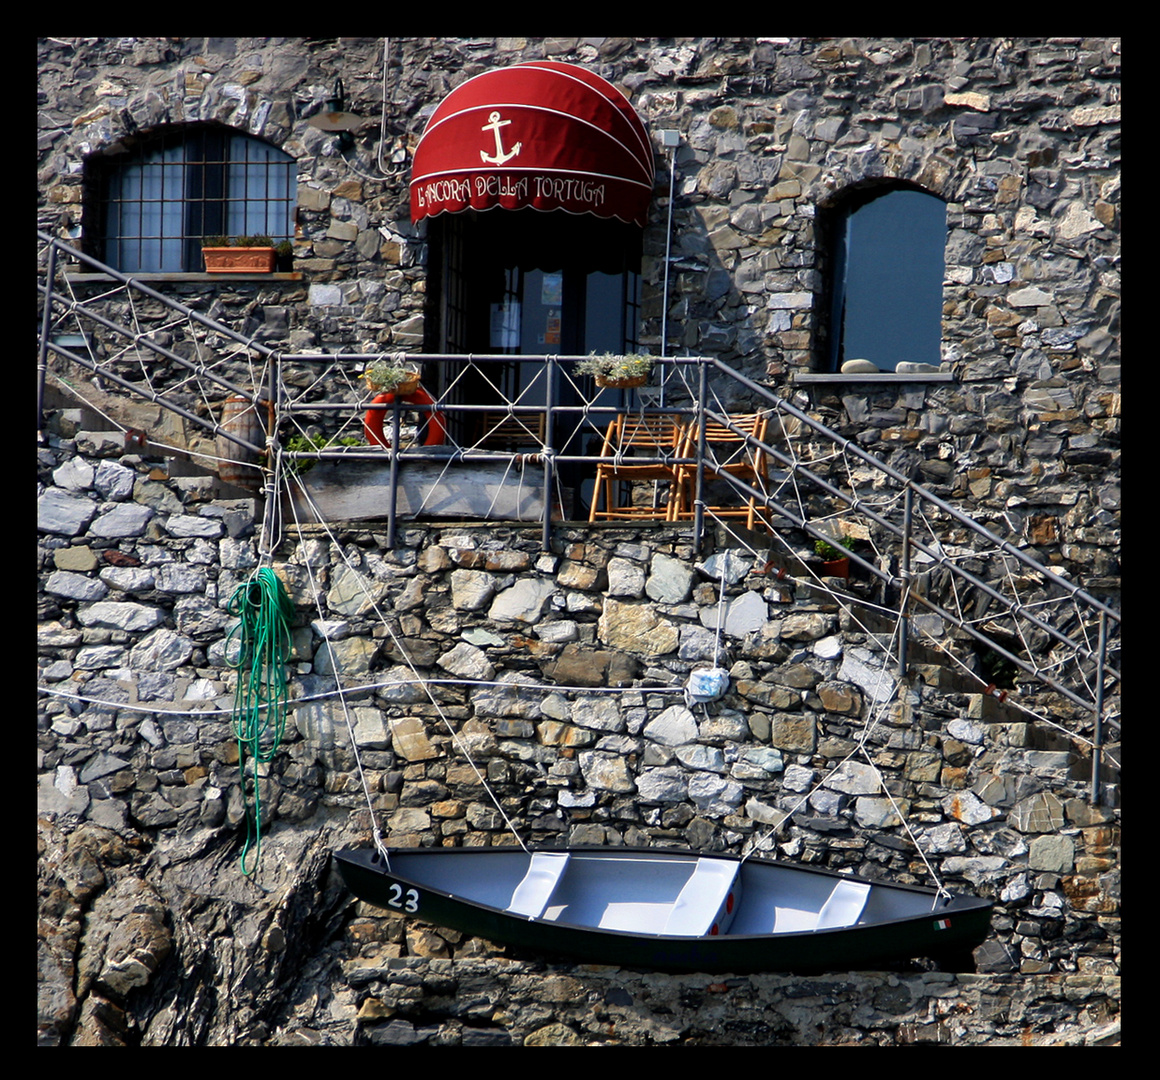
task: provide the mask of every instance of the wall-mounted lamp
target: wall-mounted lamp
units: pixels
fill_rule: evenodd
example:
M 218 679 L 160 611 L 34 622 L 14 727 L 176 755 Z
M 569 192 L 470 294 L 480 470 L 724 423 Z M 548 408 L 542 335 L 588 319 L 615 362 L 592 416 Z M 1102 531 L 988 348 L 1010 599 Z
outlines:
M 338 144 L 340 151 L 346 151 L 354 146 L 354 137 L 352 132 L 359 130 L 365 125 L 364 119 L 355 114 L 344 111 L 345 102 L 342 80 L 337 78 L 332 96 L 328 99 L 324 110 L 311 117 L 307 121 L 309 125 L 325 132 L 336 133 L 338 137 Z

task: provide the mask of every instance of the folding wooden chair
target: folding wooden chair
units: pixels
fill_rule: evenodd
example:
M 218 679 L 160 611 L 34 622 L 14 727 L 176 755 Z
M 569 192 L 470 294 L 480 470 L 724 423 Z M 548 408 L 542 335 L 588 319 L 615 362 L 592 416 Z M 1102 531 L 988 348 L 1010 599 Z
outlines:
M 767 486 L 767 460 L 764 450 L 746 442 L 749 436 L 765 444 L 768 433 L 768 417 L 764 412 L 729 416 L 730 426 L 707 418 L 705 422 L 704 481 L 703 499 L 709 499 L 708 484 L 716 476 L 728 474 L 764 492 Z M 766 529 L 770 528 L 768 511 L 752 495 L 741 504 L 715 504 L 705 501 L 704 512 L 722 518 L 744 518 L 748 529 L 753 529 L 758 520 Z M 695 463 L 678 465 L 677 487 L 681 490 L 674 502 L 673 521 L 692 518 L 695 511 L 697 468 Z M 696 458 L 698 453 L 698 423 L 693 419 L 687 426 L 680 457 Z
M 477 414 L 476 435 L 472 443 L 482 449 L 512 451 L 531 448 L 540 449 L 544 443 L 546 417 L 544 413 L 510 413 L 504 409 Z
M 676 466 L 667 462 L 633 464 L 633 457 L 642 458 L 670 459 L 677 456 L 684 440 L 684 425 L 679 416 L 661 415 L 620 414 L 608 425 L 597 467 L 589 520 L 671 520 L 674 510 L 673 500 L 679 497 Z M 651 498 L 638 504 L 633 504 L 632 487 L 633 481 L 666 481 L 668 489 L 658 498 L 654 491 Z

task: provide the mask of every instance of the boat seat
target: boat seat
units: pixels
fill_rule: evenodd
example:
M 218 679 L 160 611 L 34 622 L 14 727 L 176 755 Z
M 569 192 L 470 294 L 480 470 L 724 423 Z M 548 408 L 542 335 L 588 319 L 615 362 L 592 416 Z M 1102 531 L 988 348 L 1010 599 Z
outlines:
M 871 887 L 870 883 L 859 881 L 839 881 L 819 912 L 816 929 L 829 929 L 853 925 L 862 913 Z
M 570 857 L 568 853 L 534 852 L 532 856 L 526 875 L 516 888 L 506 909 L 514 913 L 534 918 L 540 917 L 565 870 Z
M 693 873 L 683 887 L 674 904 L 663 932 L 670 935 L 701 936 L 724 933 L 732 921 L 740 898 L 739 863 L 725 860 L 703 858 L 698 860 Z

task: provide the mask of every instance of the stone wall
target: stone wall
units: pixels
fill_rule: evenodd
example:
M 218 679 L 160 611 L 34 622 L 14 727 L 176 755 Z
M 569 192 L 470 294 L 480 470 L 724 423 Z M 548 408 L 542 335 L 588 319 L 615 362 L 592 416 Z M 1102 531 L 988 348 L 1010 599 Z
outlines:
M 658 185 L 646 233 L 642 341 L 658 353 L 667 276 L 669 350 L 717 357 L 788 395 L 902 471 L 947 490 L 970 512 L 1095 589 L 1115 591 L 1119 581 L 1119 40 L 1111 39 L 500 38 L 496 39 L 90 38 L 39 40 L 39 217 L 42 227 L 80 242 L 85 159 L 117 149 L 128 135 L 162 125 L 212 118 L 268 140 L 295 157 L 300 171 L 296 280 L 226 290 L 212 285 L 214 314 L 267 344 L 292 351 L 420 350 L 428 327 L 425 228 L 408 220 L 408 156 L 429 113 L 459 80 L 492 67 L 545 57 L 586 65 L 625 89 L 657 143 Z M 827 249 L 822 225 L 830 205 L 850 187 L 891 177 L 916 183 L 945 200 L 949 211 L 941 355 L 953 384 L 809 377 L 825 348 Z M 340 76 L 352 111 L 369 121 L 352 150 L 340 154 L 334 138 L 308 125 Z M 675 156 L 658 145 L 664 129 L 680 133 Z
M 245 807 L 229 710 L 233 674 L 222 664 L 229 596 L 257 565 L 253 505 L 175 461 L 126 455 L 124 437 L 61 407 L 40 450 L 39 638 L 40 1036 L 45 1043 L 588 1042 L 670 1043 L 1044 1041 L 1114 1025 L 1119 999 L 1119 810 L 1087 804 L 1087 761 L 1068 735 L 1069 711 L 1043 700 L 1063 730 L 1033 722 L 922 656 L 889 703 L 875 700 L 883 653 L 873 625 L 829 594 L 769 578 L 749 559 L 725 587 L 727 698 L 691 711 L 679 694 L 690 669 L 714 658 L 722 560 L 692 554 L 684 531 L 558 528 L 553 551 L 540 551 L 538 532 L 500 526 L 409 524 L 392 552 L 372 527 L 288 536 L 275 565 L 296 605 L 292 719 L 283 749 L 260 778 L 265 834 L 257 881 L 238 870 Z M 83 39 L 38 41 L 40 227 L 80 243 L 84 160 L 156 125 L 212 118 L 275 142 L 299 162 L 299 225 L 293 276 L 227 286 L 194 278 L 157 285 L 265 344 L 286 351 L 420 349 L 428 326 L 425 230 L 408 221 L 408 158 L 425 116 L 463 76 L 542 55 L 586 65 L 625 88 L 650 130 L 681 133 L 675 162 L 657 145 L 659 176 L 645 247 L 644 341 L 659 352 L 666 275 L 671 349 L 717 357 L 759 380 L 1103 596 L 1119 588 L 1119 41 L 1104 39 Z M 947 884 L 996 898 L 996 923 L 973 976 L 914 970 L 829 980 L 678 980 L 548 965 L 352 905 L 329 871 L 332 846 L 368 837 L 369 815 L 333 684 L 341 669 L 372 801 L 395 842 L 510 843 L 500 815 L 453 743 L 446 718 L 528 839 L 739 849 L 808 799 L 771 844 L 780 856 L 913 881 L 929 877 L 868 764 L 838 767 L 870 720 L 869 754 Z M 891 176 L 919 183 L 949 204 L 942 373 L 901 382 L 817 374 L 827 267 L 821 224 L 832 201 L 852 184 Z M 373 120 L 348 154 L 306 123 L 342 76 L 350 110 Z M 388 59 L 386 139 L 381 139 L 384 47 Z M 105 286 L 72 275 L 81 295 Z M 673 260 L 663 261 L 671 208 Z
M 229 721 L 234 673 L 225 663 L 229 599 L 258 564 L 251 501 L 223 499 L 216 477 L 172 476 L 166 462 L 126 454 L 122 434 L 87 430 L 78 411 L 59 410 L 51 443 L 40 450 L 39 643 L 39 768 L 42 1037 L 48 1041 L 228 1041 L 428 1039 L 433 1015 L 453 1023 L 434 1041 L 451 1041 L 476 1012 L 446 1005 L 448 975 L 423 963 L 433 957 L 484 965 L 452 968 L 468 981 L 521 970 L 505 950 L 351 903 L 328 869 L 333 846 L 369 838 L 368 796 L 389 843 L 483 845 L 515 842 L 469 758 L 526 841 L 666 845 L 733 851 L 762 838 L 773 855 L 903 881 L 931 881 L 908 836 L 918 837 L 942 882 L 996 899 L 993 935 L 975 954 L 979 973 L 1089 977 L 1068 1008 L 1046 1005 L 1029 1026 L 1038 1035 L 1072 1031 L 1084 1015 L 1106 1021 L 1119 968 L 1119 810 L 1087 803 L 1087 761 L 1055 726 L 1040 726 L 917 654 L 909 681 L 898 683 L 860 604 L 862 582 L 832 593 L 809 586 L 804 572 L 775 582 L 744 552 L 691 554 L 684 529 L 557 527 L 552 551 L 541 551 L 538 528 L 407 523 L 392 551 L 373 528 L 320 528 L 287 537 L 273 564 L 295 606 L 290 717 L 282 750 L 260 770 L 263 845 L 253 880 L 236 862 L 248 832 L 237 739 Z M 714 1034 L 691 1017 L 678 1033 L 662 1008 L 624 1041 L 740 1041 L 792 1036 L 768 1015 Z M 498 989 L 485 1008 L 493 1036 L 522 1040 L 552 1022 L 594 1040 L 590 1019 L 522 1005 L 508 1015 Z M 730 670 L 730 690 L 721 701 L 689 709 L 681 693 L 690 671 L 715 659 Z M 643 1001 L 638 976 L 600 973 L 571 972 L 604 1005 Z M 893 1026 L 942 1023 L 926 989 L 907 991 L 924 1017 Z M 303 1006 L 295 994 L 334 996 L 330 1020 Z M 945 1025 L 915 1038 L 975 1038 L 982 1029 Z M 725 984 L 768 1003 L 767 986 L 759 980 Z M 236 1013 L 195 994 L 201 984 L 215 985 Z M 1027 986 L 1001 980 L 982 992 L 1007 999 Z M 865 734 L 867 756 L 850 755 Z M 710 628 L 724 611 L 721 641 Z

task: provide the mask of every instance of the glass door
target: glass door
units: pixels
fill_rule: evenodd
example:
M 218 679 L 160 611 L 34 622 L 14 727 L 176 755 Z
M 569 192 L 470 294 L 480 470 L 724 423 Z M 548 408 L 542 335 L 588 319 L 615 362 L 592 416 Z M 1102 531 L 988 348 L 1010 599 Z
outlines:
M 450 404 L 547 405 L 547 369 L 542 359 L 519 361 L 515 357 L 635 351 L 637 344 L 640 303 L 640 230 L 632 226 L 557 213 L 497 210 L 479 214 L 471 212 L 434 219 L 429 227 L 434 258 L 438 258 L 440 340 L 427 345 L 432 351 L 511 356 L 512 361 L 479 363 L 456 379 Z M 582 423 L 576 414 L 560 414 L 549 434 L 556 453 L 589 453 L 599 446 L 594 436 L 623 403 L 624 391 L 604 390 L 597 399 L 602 411 Z M 590 378 L 570 374 L 557 380 L 554 405 L 575 406 L 593 400 L 596 390 Z M 582 470 L 562 463 L 560 481 L 577 491 L 583 483 Z M 458 421 L 464 439 L 473 445 L 468 416 Z M 579 515 L 583 498 L 567 509 Z

